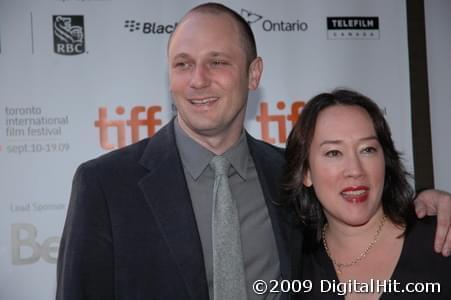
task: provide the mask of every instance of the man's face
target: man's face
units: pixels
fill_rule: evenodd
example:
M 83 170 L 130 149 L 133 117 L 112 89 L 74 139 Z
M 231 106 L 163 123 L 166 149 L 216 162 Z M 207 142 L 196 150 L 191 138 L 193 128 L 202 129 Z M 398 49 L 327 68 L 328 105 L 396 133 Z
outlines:
M 185 18 L 178 26 L 172 37 L 168 50 L 170 90 L 178 112 L 178 119 L 181 126 L 188 134 L 196 140 L 203 142 L 207 139 L 212 138 L 230 139 L 240 135 L 243 125 L 248 93 L 249 89 L 257 89 L 261 71 L 261 59 L 254 60 L 248 70 L 246 55 L 244 51 L 237 26 L 230 16 L 194 13 Z

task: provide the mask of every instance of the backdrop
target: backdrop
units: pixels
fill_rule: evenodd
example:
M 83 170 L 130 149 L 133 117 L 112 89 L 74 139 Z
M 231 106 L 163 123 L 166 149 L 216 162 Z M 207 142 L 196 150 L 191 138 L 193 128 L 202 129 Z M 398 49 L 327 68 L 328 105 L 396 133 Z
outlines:
M 451 29 L 451 1 L 447 0 L 437 0 L 433 1 L 425 1 L 425 13 L 429 85 L 432 140 L 435 186 L 439 189 L 451 191 L 451 161 L 448 157 L 451 152 L 451 140 L 449 131 L 451 127 L 451 52 L 451 37 L 449 33 Z
M 0 298 L 9 300 L 36 299 L 50 299 L 54 297 L 58 245 L 65 217 L 74 170 L 81 162 L 152 135 L 172 117 L 173 113 L 168 88 L 166 57 L 166 43 L 179 18 L 199 1 L 90 0 L 83 1 L 67 0 L 0 0 L 0 185 L 1 189 L 0 212 Z M 221 1 L 240 13 L 251 25 L 256 36 L 259 54 L 264 58 L 264 71 L 261 87 L 250 95 L 246 125 L 252 135 L 283 147 L 288 133 L 307 99 L 318 93 L 338 87 L 353 88 L 371 97 L 384 109 L 399 150 L 403 152 L 408 169 L 412 170 L 412 154 L 406 12 L 404 0 L 343 0 L 339 1 L 315 0 L 282 1 L 262 0 Z

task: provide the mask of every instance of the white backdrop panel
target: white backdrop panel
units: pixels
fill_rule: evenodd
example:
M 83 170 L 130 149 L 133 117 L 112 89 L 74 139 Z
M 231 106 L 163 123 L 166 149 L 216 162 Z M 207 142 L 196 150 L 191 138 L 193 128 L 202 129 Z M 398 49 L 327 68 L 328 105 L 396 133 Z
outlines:
M 125 144 L 132 143 L 132 127 L 125 122 L 134 118 L 142 121 L 138 131 L 140 140 L 167 122 L 173 114 L 168 89 L 166 62 L 166 45 L 168 33 L 183 13 L 199 1 L 137 1 L 103 0 L 95 1 L 21 0 L 0 0 L 0 184 L 2 195 L 0 202 L 0 299 L 16 300 L 29 299 L 50 299 L 54 298 L 57 249 L 67 207 L 72 176 L 78 163 L 116 148 L 120 139 Z M 256 35 L 259 54 L 264 58 L 264 73 L 260 88 L 250 96 L 246 125 L 251 134 L 283 146 L 293 118 L 302 107 L 302 102 L 319 92 L 328 91 L 338 86 L 354 88 L 373 98 L 385 109 L 398 147 L 405 155 L 408 167 L 412 170 L 411 129 L 406 14 L 404 1 L 383 0 L 301 1 L 244 0 L 223 2 L 239 12 L 252 12 L 247 17 Z M 54 52 L 55 25 L 54 19 L 58 16 L 66 18 L 66 31 L 70 33 L 72 46 L 83 47 L 85 52 L 77 55 L 62 55 Z M 327 17 L 377 18 L 379 28 L 351 30 L 342 26 L 341 30 L 328 31 Z M 99 121 L 99 111 L 105 112 L 103 123 Z M 102 125 L 104 138 L 100 139 Z

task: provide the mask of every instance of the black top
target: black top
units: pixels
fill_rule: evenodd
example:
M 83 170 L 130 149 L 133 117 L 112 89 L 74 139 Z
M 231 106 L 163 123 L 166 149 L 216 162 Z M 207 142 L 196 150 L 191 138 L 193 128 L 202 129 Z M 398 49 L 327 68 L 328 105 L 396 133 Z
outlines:
M 415 221 L 405 238 L 400 257 L 391 278 L 390 278 L 392 285 L 386 284 L 386 292 L 381 296 L 380 300 L 399 299 L 451 299 L 451 257 L 446 258 L 440 254 L 436 254 L 433 249 L 433 245 L 436 225 L 436 217 L 428 217 L 421 220 Z M 303 272 L 302 280 L 311 280 L 313 288 L 310 293 L 297 293 L 297 299 L 345 299 L 339 291 L 339 287 L 343 291 L 344 284 L 338 285 L 339 281 L 336 274 L 332 263 L 321 243 L 317 243 L 315 250 L 310 252 L 305 246 L 303 256 L 303 262 L 302 266 Z M 415 283 L 417 289 L 424 289 L 424 292 L 416 292 L 412 293 L 404 292 L 394 292 L 396 284 L 398 291 L 409 288 L 409 290 L 415 289 Z M 426 283 L 440 283 L 440 293 L 430 291 L 438 289 L 437 284 L 434 286 L 427 286 Z M 392 293 L 387 292 L 389 287 L 391 287 Z M 308 286 L 305 281 L 303 286 Z M 366 288 L 362 284 L 360 288 Z M 335 292 L 332 290 L 335 285 Z M 425 292 L 428 288 L 430 292 Z M 373 282 L 375 287 L 376 281 Z

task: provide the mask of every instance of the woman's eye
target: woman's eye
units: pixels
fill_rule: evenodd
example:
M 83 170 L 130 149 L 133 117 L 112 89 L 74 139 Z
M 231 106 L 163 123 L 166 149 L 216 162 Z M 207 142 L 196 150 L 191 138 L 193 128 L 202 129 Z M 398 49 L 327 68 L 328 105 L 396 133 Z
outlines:
M 363 149 L 362 152 L 368 154 L 377 152 L 377 149 L 374 147 L 367 147 Z
M 331 151 L 327 151 L 325 154 L 326 157 L 337 157 L 341 154 L 340 151 L 336 150 L 329 150 Z

